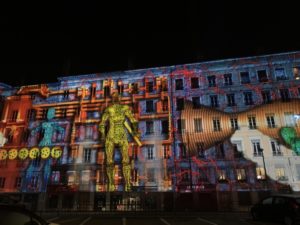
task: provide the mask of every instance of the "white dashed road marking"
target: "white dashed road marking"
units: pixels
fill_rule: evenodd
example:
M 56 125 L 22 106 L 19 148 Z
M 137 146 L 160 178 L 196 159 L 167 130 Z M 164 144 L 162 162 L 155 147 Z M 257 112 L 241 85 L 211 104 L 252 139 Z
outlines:
M 163 222 L 163 223 L 167 225 L 171 225 L 169 222 L 162 218 L 159 219 Z
M 204 222 L 208 224 L 215 225 L 219 225 L 215 223 L 205 219 L 197 217 L 199 218 L 196 218 L 200 221 Z
M 46 221 L 51 222 L 60 218 L 61 217 L 53 217 L 55 218 L 51 218 Z
M 122 225 L 126 225 L 126 218 L 124 216 L 122 219 Z
M 83 225 L 89 221 L 92 217 L 88 217 L 88 218 L 84 220 L 84 221 L 79 224 L 79 225 Z

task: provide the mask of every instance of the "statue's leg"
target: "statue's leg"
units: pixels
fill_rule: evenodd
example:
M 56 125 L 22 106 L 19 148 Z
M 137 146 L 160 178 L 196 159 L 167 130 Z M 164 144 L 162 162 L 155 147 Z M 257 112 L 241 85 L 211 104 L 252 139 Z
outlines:
M 114 163 L 113 158 L 114 144 L 111 140 L 107 139 L 105 143 L 106 161 L 107 166 L 106 168 L 108 179 L 108 191 L 113 191 L 115 190 L 114 181 Z
M 131 191 L 131 167 L 129 161 L 128 146 L 128 142 L 129 141 L 125 140 L 121 142 L 122 161 L 123 169 L 123 174 L 125 181 L 125 191 Z

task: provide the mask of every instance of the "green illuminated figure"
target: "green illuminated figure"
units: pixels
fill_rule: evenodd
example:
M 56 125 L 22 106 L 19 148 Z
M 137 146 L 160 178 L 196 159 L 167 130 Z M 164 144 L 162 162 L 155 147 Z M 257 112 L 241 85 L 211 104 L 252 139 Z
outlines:
M 129 161 L 128 146 L 127 134 L 126 129 L 132 134 L 135 140 L 137 140 L 138 130 L 138 123 L 127 105 L 121 105 L 119 96 L 116 92 L 112 96 L 112 100 L 113 104 L 105 109 L 104 113 L 102 116 L 101 121 L 99 125 L 99 130 L 101 134 L 101 141 L 105 141 L 105 148 L 107 169 L 108 183 L 108 191 L 115 191 L 114 180 L 114 166 L 113 155 L 115 146 L 117 145 L 120 147 L 122 156 L 122 164 L 123 174 L 125 181 L 125 191 L 130 191 L 131 189 L 130 177 L 131 171 L 131 166 Z M 105 126 L 108 119 L 109 123 L 109 129 L 106 137 L 105 132 Z M 126 121 L 126 117 L 129 119 L 133 128 L 132 132 L 130 127 Z
M 283 138 L 283 139 L 292 149 L 297 155 L 300 155 L 300 138 L 296 136 L 296 130 L 294 128 L 290 127 L 285 127 L 280 130 L 281 137 Z

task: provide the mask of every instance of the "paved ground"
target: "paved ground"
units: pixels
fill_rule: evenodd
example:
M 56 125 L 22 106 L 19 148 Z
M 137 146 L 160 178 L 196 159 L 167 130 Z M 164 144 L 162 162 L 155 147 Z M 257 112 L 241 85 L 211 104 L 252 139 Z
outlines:
M 50 222 L 56 223 L 64 225 L 278 225 L 281 223 L 274 223 L 263 221 L 253 221 L 248 214 L 229 213 L 215 214 L 210 213 L 204 214 L 201 213 L 197 215 L 187 216 L 172 216 L 168 215 L 164 216 L 137 216 L 133 217 L 132 215 L 127 216 L 123 216 L 117 215 L 108 217 L 107 215 L 44 215 L 42 216 Z

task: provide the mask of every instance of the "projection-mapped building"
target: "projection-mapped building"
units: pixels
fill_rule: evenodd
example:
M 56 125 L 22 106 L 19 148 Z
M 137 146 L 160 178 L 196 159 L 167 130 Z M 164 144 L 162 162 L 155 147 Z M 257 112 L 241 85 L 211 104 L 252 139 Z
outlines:
M 0 140 L 0 192 L 9 194 L 29 204 L 32 209 L 77 210 L 204 210 L 241 209 L 253 203 L 263 196 L 272 192 L 300 192 L 300 51 L 280 54 L 204 62 L 192 64 L 128 71 L 64 77 L 59 78 L 57 83 L 31 85 L 16 87 L 0 84 L 1 103 Z

